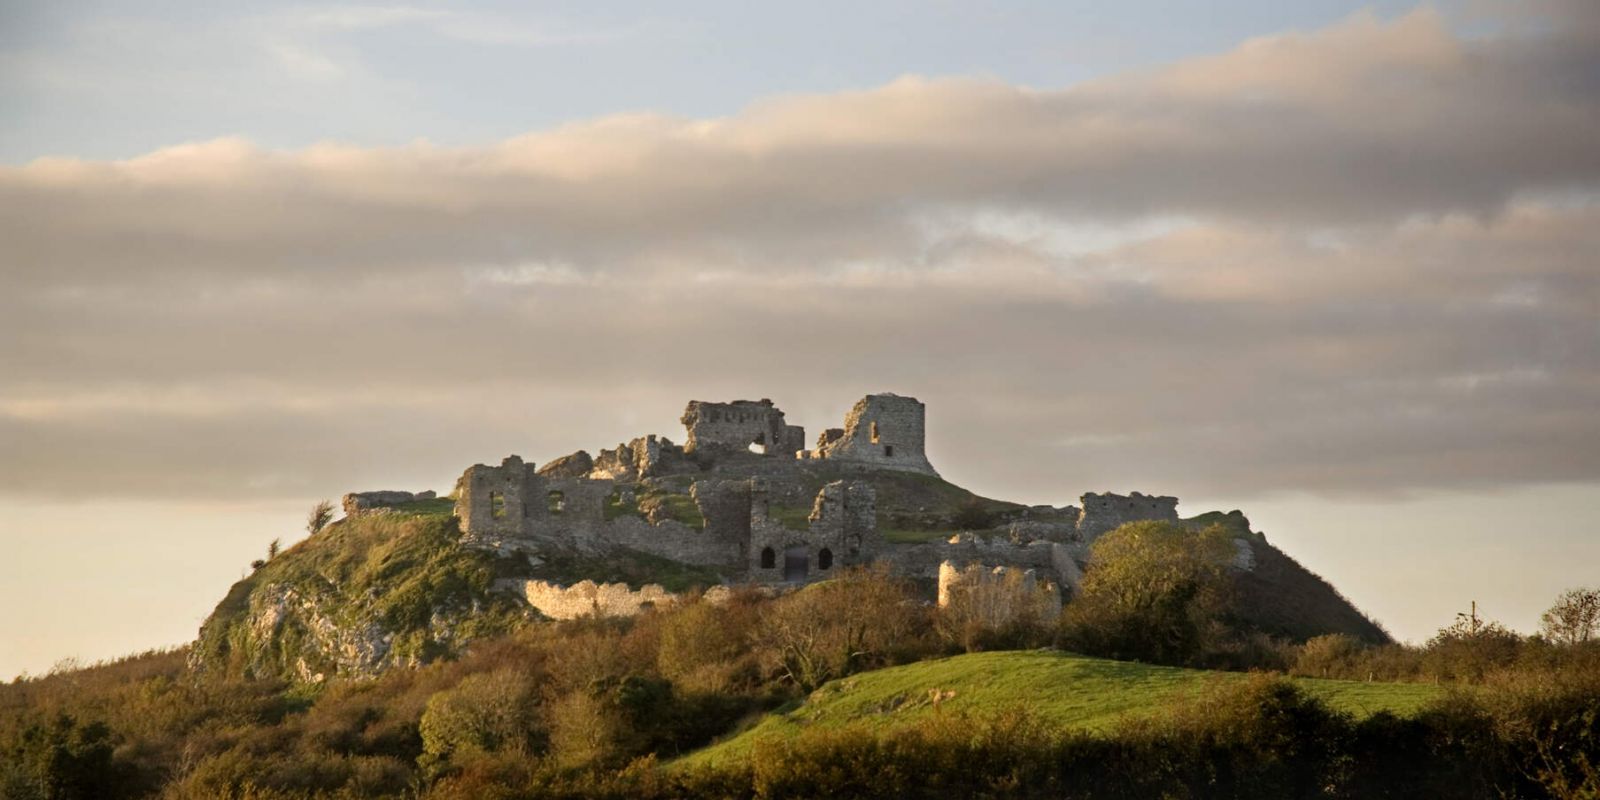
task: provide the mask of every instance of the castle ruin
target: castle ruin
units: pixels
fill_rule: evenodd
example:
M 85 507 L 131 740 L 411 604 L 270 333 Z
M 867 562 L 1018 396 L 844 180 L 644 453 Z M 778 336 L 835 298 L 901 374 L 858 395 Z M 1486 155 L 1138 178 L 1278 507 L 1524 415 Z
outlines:
M 825 578 L 841 568 L 880 560 L 902 575 L 934 581 L 993 581 L 999 566 L 1028 576 L 1029 584 L 1072 590 L 1080 580 L 1091 542 L 1107 531 L 1132 520 L 1177 520 L 1176 497 L 1084 493 L 1080 506 L 1021 508 L 986 533 L 956 532 L 933 541 L 891 545 L 880 529 L 877 482 L 900 472 L 939 477 L 925 452 L 926 406 L 914 398 L 885 393 L 868 395 L 853 405 L 840 428 L 827 428 L 807 450 L 804 427 L 792 425 L 770 399 L 688 403 L 681 419 L 686 434 L 683 446 L 657 435 L 639 437 L 593 456 L 581 450 L 538 467 L 513 454 L 496 465 L 474 464 L 463 473 L 452 495 L 465 543 L 502 552 L 534 554 L 553 548 L 593 556 L 626 549 L 714 570 L 732 582 L 798 583 Z M 367 513 L 388 503 L 421 500 L 421 494 L 380 492 L 347 495 L 346 513 Z M 536 592 L 546 603 L 568 597 L 547 586 Z M 612 605 L 649 602 L 624 591 Z M 926 520 L 924 510 L 910 513 Z
M 885 393 L 868 396 L 857 402 L 847 416 L 843 428 L 829 428 L 820 435 L 815 449 L 801 456 L 867 465 L 876 468 L 915 472 L 934 476 L 938 474 L 925 455 L 925 405 L 914 398 Z
M 687 430 L 686 453 L 705 451 L 748 451 L 763 455 L 793 456 L 804 447 L 805 434 L 803 427 L 787 425 L 783 412 L 775 407 L 769 398 L 754 402 L 745 400 L 723 403 L 691 401 L 680 420 Z

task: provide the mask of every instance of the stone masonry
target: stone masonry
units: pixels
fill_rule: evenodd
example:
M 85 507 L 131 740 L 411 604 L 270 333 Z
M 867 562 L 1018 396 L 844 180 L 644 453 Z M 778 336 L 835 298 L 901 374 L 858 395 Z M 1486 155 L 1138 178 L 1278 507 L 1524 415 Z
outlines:
M 1082 494 L 1082 508 L 1040 506 L 1023 510 L 986 538 L 966 533 L 927 543 L 890 546 L 878 530 L 877 495 L 869 480 L 833 480 L 814 493 L 805 487 L 839 476 L 834 464 L 861 471 L 896 470 L 938 476 L 925 454 L 925 405 L 914 398 L 887 393 L 868 395 L 855 404 L 842 427 L 826 430 L 814 450 L 801 450 L 803 428 L 789 424 L 772 401 L 689 402 L 682 418 L 688 437 L 683 447 L 655 435 L 636 438 L 591 458 L 582 450 L 538 469 L 513 454 L 496 466 L 478 464 L 467 469 L 456 486 L 456 511 L 467 543 L 509 552 L 537 552 L 549 546 L 600 557 L 621 547 L 719 571 L 727 579 L 770 583 L 821 580 L 843 567 L 883 560 L 902 575 L 925 579 L 938 578 L 945 566 L 960 571 L 976 565 L 1030 570 L 1070 593 L 1079 583 L 1092 541 L 1117 526 L 1135 520 L 1178 520 L 1175 497 L 1138 494 Z M 345 504 L 403 502 L 417 495 L 385 497 L 349 495 Z M 598 590 L 595 598 L 610 597 L 619 590 Z
M 414 493 L 406 491 L 383 490 L 345 494 L 342 498 L 342 509 L 347 517 L 378 511 L 400 504 L 423 500 L 433 500 L 437 495 L 430 490 Z
M 925 405 L 914 398 L 885 393 L 870 395 L 857 402 L 847 416 L 843 429 L 828 429 L 819 437 L 815 450 L 809 452 L 810 457 L 868 465 L 872 467 L 938 475 L 925 455 Z
M 752 451 L 762 454 L 791 457 L 804 447 L 805 436 L 803 427 L 787 425 L 783 412 L 775 407 L 769 398 L 756 401 L 741 400 L 728 403 L 690 401 L 680 421 L 687 429 L 686 453 L 713 450 L 741 452 Z
M 962 568 L 946 560 L 939 567 L 937 604 L 941 609 L 959 604 L 972 619 L 981 621 L 990 627 L 1000 627 L 1027 614 L 1037 621 L 1048 622 L 1059 616 L 1062 606 L 1061 593 L 1054 583 L 1042 577 L 1036 569 L 975 564 Z
M 1153 496 L 1134 492 L 1130 495 L 1124 496 L 1108 493 L 1104 494 L 1088 493 L 1081 496 L 1082 509 L 1077 525 L 1081 540 L 1087 543 L 1093 541 L 1103 534 L 1128 522 L 1150 520 L 1175 522 L 1179 519 L 1176 509 L 1178 498 L 1169 496 Z
M 761 581 L 804 581 L 827 576 L 840 567 L 866 563 L 880 551 L 873 488 L 865 482 L 834 481 L 817 492 L 810 515 L 803 525 L 771 519 L 766 478 L 742 480 L 712 479 L 692 482 L 688 492 L 703 522 L 699 527 L 625 509 L 617 482 L 608 479 L 547 477 L 513 454 L 496 467 L 479 464 L 469 468 L 457 483 L 456 512 L 468 543 L 507 551 L 536 550 L 549 545 L 599 554 L 613 547 L 624 547 L 686 563 L 717 567 Z

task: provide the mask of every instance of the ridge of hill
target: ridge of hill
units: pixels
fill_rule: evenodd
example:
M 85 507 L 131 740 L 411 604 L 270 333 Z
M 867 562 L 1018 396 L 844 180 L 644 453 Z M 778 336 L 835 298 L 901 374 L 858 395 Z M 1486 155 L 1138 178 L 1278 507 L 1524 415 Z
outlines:
M 763 716 L 758 723 L 738 734 L 687 755 L 673 763 L 678 769 L 720 765 L 748 757 L 757 741 L 768 736 L 790 736 L 811 727 L 837 727 L 867 719 L 885 736 L 935 713 L 981 712 L 1021 707 L 1058 726 L 1105 733 L 1127 719 L 1159 713 L 1173 701 L 1221 684 L 1248 680 L 1249 674 L 1169 667 L 1091 657 L 1057 650 L 977 652 L 856 674 L 824 684 L 801 703 Z M 1381 711 L 1408 717 L 1445 692 L 1437 685 L 1413 683 L 1379 683 L 1295 677 L 1293 682 L 1334 709 L 1361 718 Z

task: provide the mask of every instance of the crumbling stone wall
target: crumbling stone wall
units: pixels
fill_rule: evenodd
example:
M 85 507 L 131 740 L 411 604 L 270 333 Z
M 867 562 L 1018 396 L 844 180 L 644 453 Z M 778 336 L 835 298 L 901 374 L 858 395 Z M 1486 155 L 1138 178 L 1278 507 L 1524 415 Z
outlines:
M 819 439 L 816 449 L 810 453 L 811 457 L 866 464 L 880 468 L 914 472 L 938 476 L 925 454 L 925 405 L 914 398 L 885 393 L 869 395 L 856 403 L 845 419 L 845 426 L 841 429 L 827 429 Z
M 840 543 L 843 551 L 836 553 L 845 565 L 862 564 L 874 559 L 884 541 L 877 535 L 876 496 L 873 486 L 864 482 L 835 481 L 824 486 L 816 497 L 809 517 L 810 531 L 814 540 Z
M 1128 522 L 1149 520 L 1177 522 L 1179 518 L 1176 509 L 1178 497 L 1145 495 L 1138 492 L 1125 496 L 1109 493 L 1104 494 L 1088 493 L 1081 496 L 1082 509 L 1078 524 L 1079 537 L 1085 542 L 1092 542 L 1101 535 Z
M 1002 627 L 1024 616 L 1043 622 L 1051 622 L 1060 615 L 1062 604 L 1061 594 L 1055 583 L 1043 578 L 1036 569 L 976 564 L 960 567 L 950 561 L 940 563 L 938 582 L 938 606 L 942 609 L 958 608 L 969 619 L 993 628 Z
M 478 538 L 512 538 L 526 536 L 532 519 L 544 513 L 543 480 L 537 473 L 533 464 L 523 462 L 519 456 L 510 455 L 497 468 L 478 463 L 468 468 L 458 483 L 456 509 L 463 531 Z
M 462 531 L 470 538 L 487 544 L 503 540 L 548 541 L 571 545 L 594 537 L 594 531 L 604 523 L 604 505 L 612 490 L 613 482 L 583 478 L 553 478 L 540 475 L 533 465 L 512 454 L 496 468 L 480 464 L 469 467 L 457 484 L 456 515 L 460 518 Z
M 348 493 L 343 496 L 341 502 L 342 509 L 347 517 L 353 517 L 364 513 L 418 500 L 430 500 L 436 498 L 436 493 L 430 490 L 415 493 L 404 491 L 382 490 L 368 492 Z
M 653 523 L 631 515 L 607 521 L 593 532 L 592 538 L 578 543 L 585 549 L 602 551 L 611 547 L 623 547 L 686 564 L 719 568 L 734 572 L 742 565 L 740 542 L 724 539 L 671 519 Z
M 614 488 L 613 481 L 584 478 L 549 479 L 540 477 L 536 489 L 541 512 L 527 516 L 526 533 L 536 538 L 555 541 L 571 541 L 574 536 L 585 535 L 592 536 L 594 531 L 605 524 L 605 505 Z
M 1054 568 L 1053 548 L 1063 545 L 1043 540 L 1018 544 L 1002 537 L 985 537 L 969 533 L 955 534 L 943 541 L 898 547 L 884 554 L 897 573 L 911 577 L 936 578 L 941 563 L 949 561 L 960 567 L 975 564 L 1001 565 L 1044 570 Z
M 614 616 L 632 616 L 647 607 L 663 604 L 676 597 L 658 584 L 648 584 L 635 591 L 623 583 L 597 584 L 587 579 L 567 587 L 548 581 L 522 581 L 521 594 L 531 606 L 547 617 L 555 619 L 571 619 L 587 616 L 607 617 Z
M 876 495 L 871 485 L 863 482 L 836 481 L 825 485 L 817 495 L 805 529 L 796 529 L 771 517 L 768 487 L 765 479 L 750 480 L 750 528 L 748 553 L 748 576 L 759 583 L 792 580 L 810 581 L 828 577 L 842 567 L 868 563 L 883 547 L 876 524 Z
M 1082 584 L 1084 576 L 1080 561 L 1086 561 L 1087 555 L 1085 548 L 1053 543 L 1050 552 L 1052 565 L 1062 592 L 1069 597 L 1077 594 Z
M 632 616 L 648 608 L 660 606 L 679 599 L 681 595 L 667 591 L 658 584 L 647 584 L 635 590 L 623 583 L 596 584 L 587 580 L 565 587 L 552 582 L 537 580 L 503 580 L 496 583 L 496 589 L 521 595 L 536 609 L 546 616 L 555 619 L 572 619 L 588 616 Z M 704 601 L 714 604 L 726 603 L 733 595 L 733 590 L 724 585 L 707 587 L 701 597 Z M 767 588 L 764 593 L 772 595 L 775 591 Z
M 743 559 L 743 548 L 747 547 L 751 528 L 751 482 L 747 480 L 702 480 L 690 485 L 690 495 L 705 521 L 704 532 L 712 538 L 739 543 L 741 550 L 739 557 Z
M 690 491 L 708 524 L 701 530 L 667 518 L 652 522 L 628 513 L 607 520 L 606 506 L 617 487 L 610 479 L 546 477 L 516 456 L 507 457 L 498 468 L 479 464 L 469 468 L 458 483 L 456 512 L 468 543 L 509 551 L 543 545 L 555 545 L 590 553 L 602 553 L 612 547 L 624 547 L 690 564 L 740 569 L 748 536 L 749 511 L 747 481 L 698 482 Z
M 635 439 L 609 450 L 603 449 L 595 460 L 587 477 L 632 482 L 662 474 L 683 463 L 684 450 L 667 439 L 653 434 Z
M 728 403 L 690 401 L 680 421 L 687 429 L 686 453 L 703 451 L 748 452 L 753 444 L 764 454 L 791 458 L 804 447 L 805 437 L 803 427 L 787 425 L 784 413 L 773 405 L 769 398 L 756 401 L 741 400 Z

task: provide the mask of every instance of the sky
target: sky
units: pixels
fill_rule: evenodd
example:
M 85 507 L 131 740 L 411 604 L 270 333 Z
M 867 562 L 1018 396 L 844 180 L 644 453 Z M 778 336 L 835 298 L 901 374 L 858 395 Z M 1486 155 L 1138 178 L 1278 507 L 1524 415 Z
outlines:
M 777 10 L 750 4 L 551 4 L 329 5 L 0 2 L 0 548 L 0 677 L 184 642 L 270 540 L 295 541 L 311 503 L 357 489 L 447 489 L 466 466 L 515 453 L 539 463 L 654 432 L 676 438 L 685 401 L 769 397 L 814 435 L 871 391 L 914 395 L 929 405 L 929 457 L 947 478 L 988 496 L 1065 506 L 1087 490 L 1175 494 L 1185 515 L 1232 507 L 1402 639 L 1421 642 L 1469 606 L 1527 633 L 1560 591 L 1600 580 L 1600 7 L 1588 1 L 1358 4 L 1308 3 L 815 3 Z

